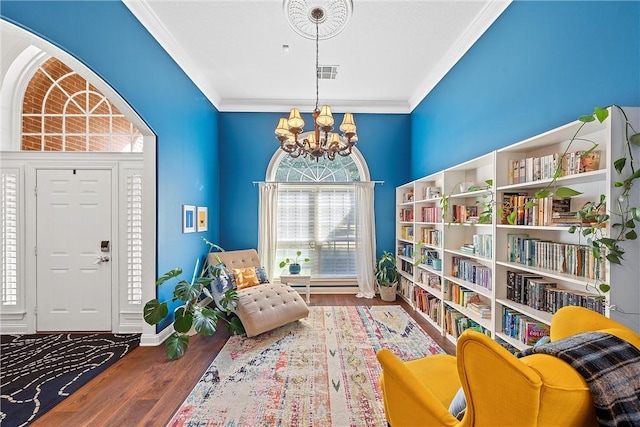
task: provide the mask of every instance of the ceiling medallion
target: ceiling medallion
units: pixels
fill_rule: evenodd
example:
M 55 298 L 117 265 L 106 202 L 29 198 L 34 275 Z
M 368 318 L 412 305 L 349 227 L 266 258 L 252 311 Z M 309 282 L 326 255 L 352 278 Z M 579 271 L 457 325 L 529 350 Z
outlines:
M 352 13 L 353 7 L 351 0 L 284 0 L 283 5 L 284 11 L 288 22 L 291 28 L 297 33 L 303 37 L 309 39 L 316 40 L 316 19 L 313 14 L 315 9 L 322 11 L 320 19 L 317 20 L 317 35 L 320 40 L 330 39 L 340 33 L 345 27 Z

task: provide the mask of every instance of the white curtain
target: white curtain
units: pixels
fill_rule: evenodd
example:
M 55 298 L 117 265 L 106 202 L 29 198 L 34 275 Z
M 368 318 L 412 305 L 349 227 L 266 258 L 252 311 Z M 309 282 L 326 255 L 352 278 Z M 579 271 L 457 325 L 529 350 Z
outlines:
M 362 182 L 355 185 L 356 225 L 356 269 L 358 281 L 359 292 L 356 296 L 362 298 L 373 298 L 375 295 L 375 282 L 374 269 L 376 257 L 375 229 L 374 208 L 374 182 Z
M 260 183 L 259 206 L 258 254 L 262 264 L 265 268 L 268 278 L 273 281 L 274 275 L 274 270 L 277 239 L 278 183 Z

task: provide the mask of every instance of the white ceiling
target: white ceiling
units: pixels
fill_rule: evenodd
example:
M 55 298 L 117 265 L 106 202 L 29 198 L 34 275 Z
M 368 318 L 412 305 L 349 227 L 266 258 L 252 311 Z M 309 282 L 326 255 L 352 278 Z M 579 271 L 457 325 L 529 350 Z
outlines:
M 220 111 L 286 111 L 295 106 L 310 112 L 315 104 L 315 40 L 308 40 L 296 34 L 288 25 L 281 0 L 123 0 L 126 5 Z M 337 80 L 320 80 L 320 104 L 329 103 L 336 112 L 408 113 L 417 105 L 507 7 L 511 0 L 354 0 L 352 17 L 343 31 L 332 39 L 319 42 L 319 65 L 340 65 Z M 285 44 L 290 46 L 288 55 L 282 50 Z
M 286 111 L 295 106 L 306 112 L 312 111 L 315 103 L 315 41 L 301 37 L 289 27 L 283 9 L 282 0 L 122 0 L 125 4 L 220 111 Z M 511 0 L 354 0 L 352 16 L 345 29 L 334 38 L 320 41 L 320 65 L 339 65 L 337 80 L 320 80 L 319 104 L 330 104 L 335 112 L 409 113 L 429 92 L 506 8 Z M 0 42 L 1 57 L 0 77 L 4 77 L 8 67 L 17 54 L 35 41 L 2 23 Z M 290 46 L 288 55 L 281 48 L 286 44 Z M 311 2 L 327 0 L 306 0 Z

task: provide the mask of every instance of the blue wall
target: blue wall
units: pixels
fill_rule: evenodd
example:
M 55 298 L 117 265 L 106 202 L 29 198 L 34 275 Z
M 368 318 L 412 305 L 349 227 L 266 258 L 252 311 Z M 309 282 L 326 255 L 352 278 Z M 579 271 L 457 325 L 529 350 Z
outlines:
M 411 117 L 411 179 L 418 178 L 575 120 L 580 115 L 592 112 L 594 107 L 614 104 L 632 106 L 640 105 L 640 1 L 613 2 L 577 1 L 516 1 L 511 4 L 488 30 L 424 100 L 413 111 Z M 454 145 L 460 149 L 447 151 L 442 148 Z
M 258 230 L 258 188 L 252 185 L 252 181 L 264 181 L 267 167 L 279 144 L 274 135 L 274 130 L 280 117 L 289 113 L 220 113 L 220 160 L 221 192 L 220 215 L 222 226 L 220 230 L 221 242 L 225 249 L 257 248 Z M 410 115 L 372 114 L 355 114 L 354 118 L 358 127 L 358 148 L 367 162 L 372 180 L 383 180 L 385 185 L 376 185 L 375 192 L 376 233 L 378 253 L 384 249 L 393 251 L 395 246 L 395 187 L 410 180 L 407 163 L 409 156 L 409 133 Z M 342 120 L 342 115 L 335 114 L 337 124 Z
M 372 179 L 385 181 L 384 186 L 376 186 L 377 251 L 394 249 L 395 186 L 561 125 L 598 106 L 611 104 L 640 105 L 640 2 L 563 2 L 514 2 L 410 115 L 356 114 L 360 140 L 358 145 L 369 166 Z M 258 189 L 250 182 L 264 180 L 267 165 L 277 146 L 273 131 L 280 113 L 219 113 L 120 1 L 1 1 L 0 16 L 47 39 L 82 61 L 115 89 L 151 127 L 158 137 L 158 233 L 157 256 L 159 273 L 180 265 L 189 276 L 196 258 L 205 251 L 199 237 L 204 236 L 230 250 L 257 246 Z M 209 206 L 209 233 L 182 234 L 180 228 L 182 203 Z M 161 299 L 168 298 L 172 289 L 162 288 Z
M 182 267 L 186 278 L 190 280 L 196 258 L 203 256 L 207 248 L 200 238 L 204 236 L 213 241 L 219 240 L 218 112 L 173 60 L 120 1 L 6 1 L 2 0 L 0 13 L 3 18 L 32 32 L 60 47 L 84 63 L 117 91 L 147 123 L 157 136 L 157 266 L 159 274 L 176 267 Z M 181 227 L 182 204 L 209 206 L 209 231 L 205 233 L 182 234 Z M 168 282 L 159 289 L 160 300 L 171 299 L 173 290 Z M 160 329 L 168 323 L 167 319 Z

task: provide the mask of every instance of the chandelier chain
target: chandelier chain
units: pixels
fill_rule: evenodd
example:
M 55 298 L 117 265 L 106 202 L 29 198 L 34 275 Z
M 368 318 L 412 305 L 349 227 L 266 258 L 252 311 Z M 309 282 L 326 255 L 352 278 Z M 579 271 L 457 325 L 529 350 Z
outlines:
M 316 93 L 315 106 L 313 114 L 313 129 L 306 137 L 303 133 L 304 122 L 298 108 L 292 108 L 288 119 L 284 117 L 280 118 L 275 130 L 276 137 L 280 143 L 280 148 L 294 158 L 301 156 L 317 161 L 321 158 L 326 158 L 331 161 L 335 159 L 337 155 L 344 157 L 349 156 L 358 139 L 356 132 L 356 127 L 352 113 L 345 113 L 340 128 L 342 135 L 332 132 L 334 123 L 330 105 L 323 105 L 321 110 L 319 106 L 319 56 L 320 22 L 324 25 L 326 17 L 323 7 L 315 7 L 310 11 L 309 20 L 315 22 L 315 46 L 316 50 L 315 63 Z
M 316 81 L 316 96 L 315 111 L 318 111 L 319 93 L 319 78 L 318 74 L 319 60 L 319 22 L 318 18 L 315 19 L 316 23 L 316 67 L 315 71 Z

